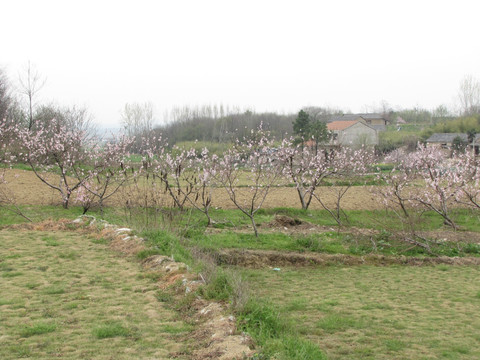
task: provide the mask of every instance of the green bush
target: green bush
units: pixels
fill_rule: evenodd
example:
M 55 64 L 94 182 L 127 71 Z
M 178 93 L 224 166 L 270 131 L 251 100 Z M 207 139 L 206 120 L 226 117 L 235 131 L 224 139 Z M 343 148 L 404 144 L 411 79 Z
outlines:
M 466 244 L 463 248 L 463 252 L 464 252 L 467 254 L 480 254 L 480 244 L 472 243 L 468 243 L 470 244 Z
M 400 131 L 388 131 L 379 133 L 379 143 L 376 147 L 376 151 L 379 153 L 385 154 L 394 150 L 401 147 L 407 147 L 408 150 L 414 150 L 419 140 L 420 140 L 417 134 L 415 133 Z

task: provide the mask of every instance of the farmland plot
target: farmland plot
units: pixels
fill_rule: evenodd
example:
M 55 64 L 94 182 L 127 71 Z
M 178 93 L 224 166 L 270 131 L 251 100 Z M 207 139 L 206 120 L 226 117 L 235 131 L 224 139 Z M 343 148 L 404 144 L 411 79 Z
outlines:
M 476 315 L 480 310 L 480 285 L 478 281 L 480 266 L 469 267 L 438 265 L 421 267 L 411 266 L 335 266 L 315 268 L 282 268 L 275 272 L 272 268 L 261 270 L 244 270 L 244 275 L 256 291 L 256 295 L 279 310 L 280 315 L 305 338 L 318 345 L 326 354 L 328 359 L 478 359 L 480 355 L 480 320 Z
M 24 357 L 43 359 L 59 358 L 78 359 L 92 358 L 101 359 L 121 359 L 144 358 L 167 359 L 172 353 L 183 349 L 177 337 L 191 329 L 179 319 L 174 312 L 165 308 L 154 296 L 157 286 L 150 279 L 142 277 L 139 271 L 139 264 L 118 256 L 108 249 L 104 243 L 78 233 L 3 229 L 0 233 L 0 359 L 15 359 Z

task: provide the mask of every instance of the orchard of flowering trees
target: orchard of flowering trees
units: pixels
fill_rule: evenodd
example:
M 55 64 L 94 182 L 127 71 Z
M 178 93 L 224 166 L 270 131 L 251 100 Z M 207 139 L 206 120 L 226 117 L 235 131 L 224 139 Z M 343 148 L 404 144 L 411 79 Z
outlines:
M 420 145 L 416 151 L 409 153 L 399 149 L 390 154 L 385 160 L 395 165 L 392 170 L 378 175 L 387 185 L 377 187 L 377 191 L 381 193 L 385 206 L 392 211 L 403 226 L 402 236 L 404 240 L 413 244 L 428 248 L 428 240 L 422 237 L 418 231 L 418 220 L 426 210 L 430 210 L 442 218 L 445 225 L 455 230 L 459 228 L 455 220 L 454 209 L 459 207 L 472 209 L 479 216 L 480 174 L 479 160 L 472 151 L 458 152 L 447 158 L 440 149 L 433 147 L 427 147 Z
M 213 189 L 223 189 L 232 205 L 250 220 L 254 233 L 258 236 L 256 217 L 268 196 L 274 196 L 280 187 L 293 186 L 298 196 L 298 206 L 306 211 L 315 201 L 341 226 L 348 220 L 341 201 L 354 185 L 361 185 L 366 176 L 376 176 L 378 185 L 371 187 L 387 210 L 396 216 L 402 225 L 401 236 L 407 242 L 428 248 L 428 242 L 418 233 L 417 224 L 425 211 L 433 212 L 442 218 L 446 226 L 458 229 L 454 208 L 458 207 L 469 208 L 480 214 L 480 178 L 479 161 L 471 151 L 455 153 L 450 158 L 434 148 L 419 146 L 415 152 L 394 151 L 383 160 L 393 165 L 393 169 L 379 172 L 374 165 L 379 162 L 370 149 L 335 148 L 311 149 L 288 138 L 278 143 L 262 126 L 238 141 L 222 156 L 211 154 L 205 148 L 200 154 L 193 149 L 168 148 L 161 137 L 150 136 L 139 140 L 122 135 L 107 142 L 84 134 L 81 129 L 68 127 L 61 123 L 51 122 L 47 126 L 40 122 L 34 129 L 10 125 L 4 120 L 0 125 L 0 160 L 2 165 L 0 175 L 0 205 L 21 214 L 8 190 L 8 185 L 6 169 L 18 163 L 27 164 L 40 181 L 57 193 L 64 208 L 68 208 L 73 202 L 87 212 L 93 205 L 103 210 L 106 200 L 119 193 L 125 207 L 131 209 L 143 209 L 146 215 L 161 212 L 163 208 L 195 209 L 205 215 L 208 226 L 215 222 L 210 212 L 214 204 Z M 325 200 L 326 183 L 334 184 L 335 203 L 332 207 Z
M 97 199 L 99 204 L 103 206 L 103 201 L 118 189 L 119 185 L 125 182 L 126 176 L 129 139 L 122 137 L 104 145 L 97 139 L 85 136 L 84 132 L 70 128 L 61 123 L 52 122 L 47 126 L 40 124 L 33 130 L 16 125 L 8 126 L 6 122 L 0 123 L 0 137 L 2 145 L 1 154 L 2 167 L 3 171 L 2 178 L 4 188 L 8 188 L 4 169 L 17 163 L 23 163 L 28 165 L 38 179 L 48 187 L 58 192 L 63 208 L 68 208 L 73 194 L 76 193 L 77 199 L 82 205 L 86 211 L 93 199 Z M 5 194 L 1 200 L 13 202 Z

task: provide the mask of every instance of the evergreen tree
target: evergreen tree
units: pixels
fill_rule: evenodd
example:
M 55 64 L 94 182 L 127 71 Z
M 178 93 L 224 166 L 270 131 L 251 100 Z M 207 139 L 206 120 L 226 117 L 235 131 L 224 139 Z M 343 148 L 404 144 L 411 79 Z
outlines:
M 318 146 L 319 144 L 327 142 L 330 138 L 330 131 L 328 131 L 326 123 L 318 119 L 316 119 L 310 123 L 309 128 L 308 137 L 313 139 L 315 142 L 315 153 L 319 152 L 318 151 Z
M 300 110 L 297 117 L 293 123 L 293 131 L 294 135 L 297 135 L 299 139 L 298 140 L 302 141 L 308 138 L 310 134 L 310 118 L 308 113 L 303 110 Z

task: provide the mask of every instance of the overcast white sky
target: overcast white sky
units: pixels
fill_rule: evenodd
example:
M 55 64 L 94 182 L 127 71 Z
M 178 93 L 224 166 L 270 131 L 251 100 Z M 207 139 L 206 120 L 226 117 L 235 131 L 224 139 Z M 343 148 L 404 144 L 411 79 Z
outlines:
M 330 105 L 361 112 L 366 106 L 385 100 L 393 106 L 402 107 L 422 106 L 430 109 L 442 104 L 451 105 L 461 80 L 467 73 L 480 78 L 480 30 L 478 19 L 480 4 L 477 0 L 434 1 L 386 0 L 250 1 L 208 0 L 146 1 L 0 0 L 1 18 L 0 64 L 14 81 L 29 60 L 48 80 L 40 96 L 43 102 L 55 100 L 58 104 L 87 106 L 99 124 L 112 127 L 119 122 L 120 112 L 125 103 L 152 101 L 160 120 L 165 110 L 177 105 L 227 104 L 254 108 L 258 111 L 296 112 L 304 105 Z

